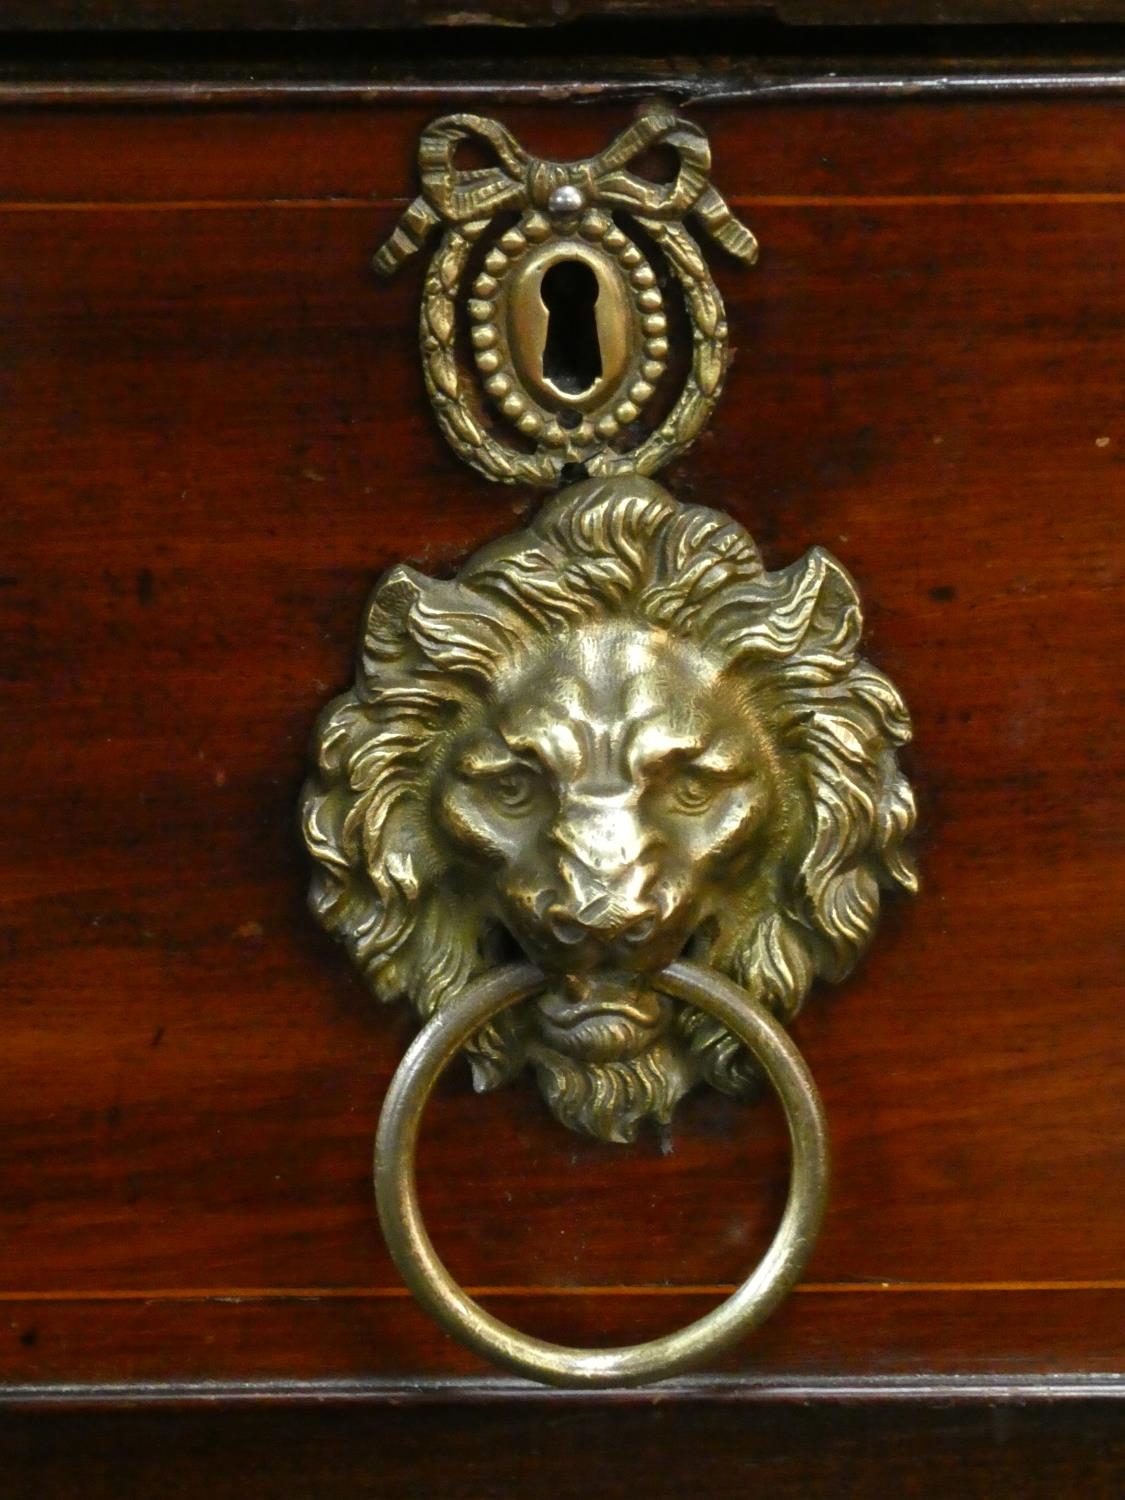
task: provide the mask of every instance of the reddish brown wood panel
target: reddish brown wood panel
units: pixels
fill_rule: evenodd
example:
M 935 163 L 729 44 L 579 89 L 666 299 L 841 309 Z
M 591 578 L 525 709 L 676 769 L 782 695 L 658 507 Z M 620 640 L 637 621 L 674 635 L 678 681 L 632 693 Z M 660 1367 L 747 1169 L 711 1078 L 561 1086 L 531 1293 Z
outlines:
M 13 1348 L 3 1367 L 6 1378 L 36 1381 L 5 1392 L 7 1400 L 45 1389 L 57 1403 L 71 1385 L 104 1389 L 111 1401 L 127 1401 L 131 1386 L 152 1384 L 199 1403 L 246 1396 L 245 1381 L 260 1395 L 285 1396 L 277 1382 L 302 1381 L 298 1395 L 343 1400 L 358 1382 L 372 1402 L 399 1401 L 448 1380 L 482 1395 L 510 1398 L 517 1381 L 491 1370 L 441 1332 L 399 1284 L 364 1288 L 225 1288 L 178 1295 L 174 1289 L 142 1295 L 58 1293 L 0 1301 L 0 1329 Z M 1111 1388 L 1121 1377 L 1121 1294 L 1069 1284 L 977 1287 L 949 1283 L 889 1285 L 852 1283 L 802 1285 L 754 1339 L 698 1377 L 660 1385 L 659 1400 L 704 1395 L 786 1399 L 836 1395 L 859 1385 L 880 1396 L 925 1396 L 934 1389 L 973 1394 L 983 1383 L 1020 1393 L 1082 1395 L 1091 1379 Z M 504 1289 L 472 1286 L 473 1292 L 498 1316 L 538 1336 L 564 1342 L 604 1346 L 656 1337 L 699 1317 L 719 1300 L 719 1288 L 684 1293 L 674 1287 L 572 1287 Z
M 273 88 L 274 108 L 98 108 L 99 91 L 84 89 L 88 107 L 4 109 L 4 152 L 0 156 L 0 201 L 8 205 L 164 205 L 164 210 L 255 205 L 344 212 L 405 200 L 416 189 L 418 133 L 436 116 L 463 107 L 498 115 L 536 153 L 565 160 L 597 151 L 635 116 L 628 103 L 592 107 L 504 104 L 447 93 L 441 102 L 373 89 L 370 100 L 341 107 L 281 108 Z M 827 210 L 833 198 L 862 198 L 866 206 L 889 196 L 908 216 L 916 196 L 937 211 L 946 197 L 1018 199 L 1046 195 L 1068 202 L 1075 195 L 1121 195 L 1119 97 L 1066 100 L 956 102 L 762 103 L 693 109 L 712 139 L 715 179 L 726 196 L 756 209 L 762 197 L 788 204 L 810 197 Z M 370 323 L 370 304 L 387 293 L 366 278 L 353 284 Z M 729 295 L 737 297 L 739 280 L 732 262 L 723 281 Z M 377 237 L 392 220 L 388 207 L 366 231 Z
M 293 812 L 316 711 L 348 678 L 363 598 L 379 570 L 403 556 L 440 570 L 524 513 L 527 497 L 490 486 L 447 454 L 429 416 L 415 359 L 419 267 L 382 287 L 367 260 L 405 201 L 421 109 L 0 114 L 0 369 L 4 370 L 3 741 L 0 1119 L 0 1377 L 17 1382 L 175 1377 L 386 1376 L 480 1371 L 401 1297 L 373 1217 L 368 1156 L 380 1100 L 411 1026 L 373 1003 L 303 909 L 307 872 Z M 772 567 L 825 543 L 861 580 L 875 658 L 899 682 L 915 712 L 924 895 L 893 907 L 864 970 L 841 991 L 815 993 L 795 1032 L 825 1095 L 837 1158 L 831 1209 L 806 1290 L 727 1367 L 776 1380 L 940 1370 L 1104 1372 L 1120 1365 L 1125 1289 L 1120 903 L 1119 583 L 1125 357 L 1124 201 L 1113 145 L 1121 104 L 1059 102 L 701 110 L 715 143 L 716 179 L 749 217 L 765 248 L 756 271 L 719 266 L 738 355 L 718 420 L 671 481 L 679 496 L 727 507 L 759 537 Z M 666 1327 L 740 1276 L 770 1237 L 786 1188 L 783 1130 L 775 1113 L 702 1097 L 685 1109 L 669 1157 L 564 1136 L 526 1086 L 480 1100 L 453 1074 L 430 1113 L 422 1180 L 432 1232 L 455 1274 L 540 1331 L 604 1338 Z M 565 155 L 600 147 L 624 111 L 505 110 L 530 147 Z

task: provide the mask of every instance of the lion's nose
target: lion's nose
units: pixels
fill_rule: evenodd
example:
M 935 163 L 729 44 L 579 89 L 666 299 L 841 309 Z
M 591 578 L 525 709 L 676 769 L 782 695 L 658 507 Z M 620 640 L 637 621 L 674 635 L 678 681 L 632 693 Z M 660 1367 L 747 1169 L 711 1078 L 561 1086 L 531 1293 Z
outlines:
M 565 944 L 576 945 L 590 937 L 604 942 L 622 940 L 631 943 L 641 943 L 651 936 L 657 924 L 657 912 L 654 906 L 622 909 L 609 895 L 588 903 L 577 913 L 559 905 L 551 905 L 544 914 L 545 922 L 553 936 Z

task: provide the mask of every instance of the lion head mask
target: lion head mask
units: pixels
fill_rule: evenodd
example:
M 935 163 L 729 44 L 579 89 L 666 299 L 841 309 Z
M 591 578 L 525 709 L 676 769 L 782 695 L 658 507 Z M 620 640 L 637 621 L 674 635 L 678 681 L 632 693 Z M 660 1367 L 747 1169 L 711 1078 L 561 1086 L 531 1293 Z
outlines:
M 551 1109 L 565 1123 L 610 1141 L 632 1140 L 642 1122 L 667 1123 L 679 1098 L 700 1082 L 741 1097 L 757 1087 L 755 1065 L 720 1023 L 655 991 L 649 976 L 680 955 L 723 972 L 788 1021 L 817 977 L 844 978 L 873 934 L 882 887 L 915 885 L 904 843 L 914 821 L 912 796 L 895 758 L 911 730 L 897 689 L 858 654 L 861 619 L 854 583 L 835 560 L 818 548 L 789 568 L 769 574 L 747 532 L 719 512 L 679 504 L 651 480 L 584 481 L 551 501 L 527 529 L 480 551 L 448 582 L 396 566 L 381 580 L 368 607 L 356 687 L 329 705 L 317 730 L 317 768 L 304 793 L 304 835 L 317 864 L 310 901 L 321 922 L 343 940 L 378 998 L 407 997 L 421 1017 L 452 1004 L 474 974 L 524 953 L 549 976 L 545 990 L 481 1030 L 469 1049 L 476 1087 L 492 1089 L 530 1063 Z

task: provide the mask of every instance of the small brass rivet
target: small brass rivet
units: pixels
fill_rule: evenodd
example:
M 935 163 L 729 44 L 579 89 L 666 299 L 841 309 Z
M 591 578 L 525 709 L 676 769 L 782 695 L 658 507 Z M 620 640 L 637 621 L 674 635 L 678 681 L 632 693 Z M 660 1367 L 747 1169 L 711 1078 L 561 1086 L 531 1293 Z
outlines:
M 523 234 L 517 229 L 511 229 L 502 235 L 498 244 L 510 256 L 520 253 L 525 247 L 527 242 Z
M 470 316 L 474 321 L 481 322 L 490 321 L 493 315 L 493 301 L 473 298 L 469 300 L 468 309 Z
M 640 288 L 654 287 L 656 279 L 655 273 L 650 265 L 640 265 L 633 271 L 631 279 L 634 285 Z
M 495 325 L 485 324 L 472 331 L 471 338 L 474 346 L 481 349 L 486 349 L 495 344 L 498 334 Z
M 620 258 L 621 264 L 628 268 L 638 267 L 643 258 L 638 248 L 634 244 L 629 244 L 621 251 Z
M 662 300 L 660 291 L 653 287 L 641 291 L 637 298 L 637 305 L 646 311 L 654 311 L 660 309 L 662 305 Z
M 501 409 L 506 416 L 514 418 L 520 416 L 525 409 L 523 400 L 517 395 L 513 393 L 505 397 L 501 404 Z
M 658 360 L 646 360 L 641 366 L 641 373 L 648 381 L 654 381 L 660 378 L 664 370 L 664 366 L 662 362 Z
M 482 272 L 476 279 L 473 290 L 479 298 L 491 298 L 497 291 L 499 284 L 495 278 Z
M 620 424 L 626 425 L 635 420 L 639 413 L 637 408 L 631 401 L 624 401 L 615 408 L 615 415 Z
M 478 357 L 478 367 L 487 374 L 499 369 L 501 361 L 500 353 L 494 349 L 489 349 L 481 352 Z
M 492 247 L 486 256 L 484 263 L 485 270 L 494 275 L 499 275 L 505 271 L 508 264 L 508 257 L 499 247 Z
M 579 214 L 585 205 L 585 198 L 581 191 L 573 184 L 563 184 L 553 190 L 548 199 L 548 210 L 552 215 L 565 216 Z
M 619 425 L 613 416 L 609 415 L 603 417 L 597 422 L 596 427 L 598 434 L 604 438 L 609 438 L 615 435 L 619 429 Z
M 646 352 L 656 360 L 663 360 L 668 354 L 668 343 L 666 338 L 660 337 L 651 337 L 646 340 L 645 347 Z
M 646 334 L 663 334 L 667 328 L 666 319 L 663 313 L 651 313 L 643 319 L 642 326 Z M 654 352 L 650 347 L 650 352 Z
M 542 425 L 541 420 L 534 412 L 526 412 L 520 418 L 517 425 L 520 431 L 528 435 L 538 435 Z
M 486 389 L 492 395 L 499 398 L 507 395 L 511 388 L 511 382 L 506 375 L 500 373 L 491 376 L 486 382 Z
M 550 224 L 546 217 L 538 213 L 532 213 L 523 221 L 522 228 L 523 233 L 530 242 L 539 243 L 549 237 L 552 232 Z
M 638 404 L 642 404 L 649 399 L 653 393 L 653 387 L 645 381 L 638 381 L 630 387 L 629 395 L 631 401 Z

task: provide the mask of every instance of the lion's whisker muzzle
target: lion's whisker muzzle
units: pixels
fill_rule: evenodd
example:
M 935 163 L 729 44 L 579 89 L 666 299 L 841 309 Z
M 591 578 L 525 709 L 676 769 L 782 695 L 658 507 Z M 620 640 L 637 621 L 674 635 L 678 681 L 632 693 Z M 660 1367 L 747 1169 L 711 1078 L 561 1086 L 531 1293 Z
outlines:
M 576 946 L 589 935 L 588 929 L 576 920 L 567 915 L 562 908 L 553 907 L 548 909 L 544 917 L 545 925 L 553 938 L 569 946 Z
M 639 943 L 650 939 L 657 926 L 658 916 L 655 906 L 648 906 L 638 909 L 622 904 L 607 894 L 592 901 L 577 912 L 556 904 L 545 912 L 545 921 L 551 936 L 570 947 L 586 941 Z

